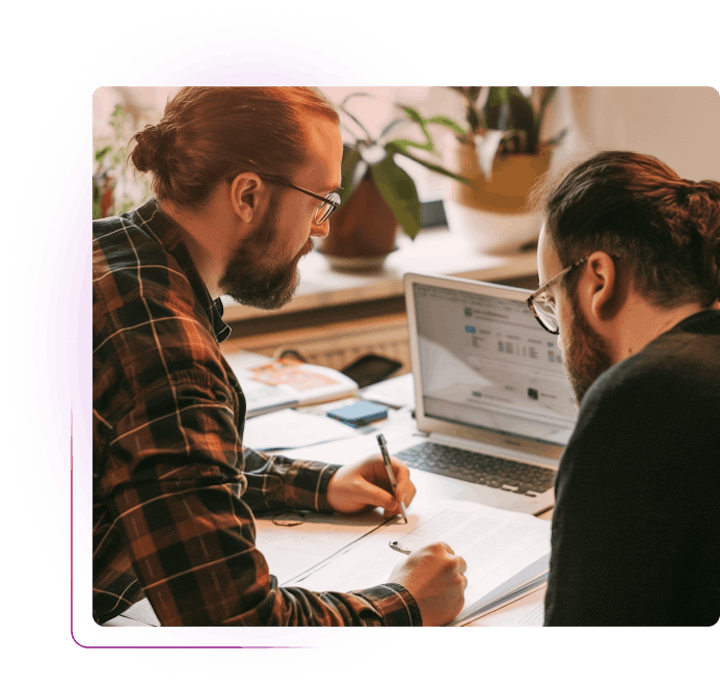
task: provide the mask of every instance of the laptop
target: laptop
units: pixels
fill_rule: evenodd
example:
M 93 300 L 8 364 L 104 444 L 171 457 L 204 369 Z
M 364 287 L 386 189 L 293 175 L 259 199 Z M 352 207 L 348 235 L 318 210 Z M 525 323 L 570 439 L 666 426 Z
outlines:
M 554 481 L 561 454 L 575 426 L 577 410 L 573 392 L 565 372 L 557 337 L 542 329 L 526 305 L 529 290 L 452 277 L 408 273 L 404 277 L 411 361 L 415 392 L 417 433 L 392 452 L 410 467 L 467 484 L 466 497 L 491 506 L 533 514 L 541 513 L 554 505 Z

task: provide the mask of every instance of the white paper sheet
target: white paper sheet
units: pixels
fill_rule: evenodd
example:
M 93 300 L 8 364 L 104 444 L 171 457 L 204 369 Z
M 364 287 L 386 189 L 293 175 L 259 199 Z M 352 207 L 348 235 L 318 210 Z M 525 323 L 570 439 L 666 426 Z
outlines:
M 271 574 L 276 576 L 281 586 L 303 575 L 310 569 L 351 545 L 359 538 L 377 528 L 385 521 L 378 511 L 354 517 L 346 517 L 308 513 L 302 514 L 290 510 L 276 515 L 274 519 L 257 519 L 257 535 L 256 544 L 267 560 Z
M 290 409 L 286 409 L 253 418 L 246 421 L 243 436 L 243 445 L 257 450 L 295 448 L 328 441 L 352 437 L 359 434 L 356 430 L 349 426 L 331 418 L 310 414 L 306 414 Z
M 504 607 L 479 618 L 467 624 L 467 626 L 478 627 L 542 627 L 544 622 L 544 600 L 547 587 L 543 586 L 532 593 Z
M 391 378 L 376 384 L 371 385 L 364 388 L 359 392 L 360 397 L 365 399 L 382 403 L 397 408 L 415 405 L 415 401 L 414 382 L 412 373 L 408 373 L 403 375 Z
M 350 553 L 333 561 L 301 581 L 303 587 L 317 591 L 329 590 L 342 591 L 365 588 L 387 582 L 392 569 L 405 556 L 389 548 L 389 540 L 398 540 L 405 549 L 414 550 L 435 541 L 443 541 L 466 560 L 468 584 L 465 594 L 465 605 L 458 618 L 465 616 L 476 602 L 520 571 L 547 555 L 550 549 L 550 524 L 533 516 L 492 508 L 476 503 L 449 501 L 421 514 L 410 512 L 408 524 L 393 522 L 372 533 L 354 545 Z

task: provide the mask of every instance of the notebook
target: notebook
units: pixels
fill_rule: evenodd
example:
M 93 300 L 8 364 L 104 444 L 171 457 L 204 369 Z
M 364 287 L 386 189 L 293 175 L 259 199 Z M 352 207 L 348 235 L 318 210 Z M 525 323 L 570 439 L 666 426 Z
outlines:
M 415 391 L 417 432 L 391 451 L 410 467 L 466 483 L 468 490 L 464 497 L 497 507 L 536 515 L 554 505 L 554 479 L 562 452 L 578 419 L 576 403 L 564 367 L 557 337 L 541 328 L 526 305 L 528 290 L 458 278 L 407 273 L 404 277 L 411 360 Z

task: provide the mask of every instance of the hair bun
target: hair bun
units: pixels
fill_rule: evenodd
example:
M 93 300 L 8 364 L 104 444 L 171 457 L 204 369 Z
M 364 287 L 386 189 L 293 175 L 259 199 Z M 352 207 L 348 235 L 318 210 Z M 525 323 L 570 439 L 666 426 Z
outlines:
M 703 285 L 720 297 L 720 183 L 710 180 L 704 180 L 693 184 L 693 188 L 688 200 L 689 209 L 693 215 L 696 229 L 701 239 L 700 245 L 702 254 L 700 262 Z
M 702 180 L 702 181 L 695 183 L 695 189 L 700 193 L 705 193 L 714 201 L 720 201 L 720 183 L 712 180 Z
M 141 172 L 145 172 L 149 171 L 156 172 L 164 165 L 166 149 L 165 140 L 162 130 L 155 124 L 147 126 L 133 137 L 136 143 L 130 156 L 135 167 Z

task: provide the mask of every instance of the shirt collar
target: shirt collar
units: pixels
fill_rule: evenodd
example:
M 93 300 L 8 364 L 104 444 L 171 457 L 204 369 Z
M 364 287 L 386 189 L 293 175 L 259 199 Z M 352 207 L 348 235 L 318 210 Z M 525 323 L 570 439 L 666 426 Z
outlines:
M 190 283 L 196 298 L 208 317 L 218 344 L 224 341 L 231 335 L 231 328 L 223 319 L 223 306 L 220 298 L 213 300 L 208 291 L 194 264 L 177 225 L 160 210 L 157 200 L 154 197 L 131 213 L 133 222 L 149 231 L 152 235 L 178 263 Z

